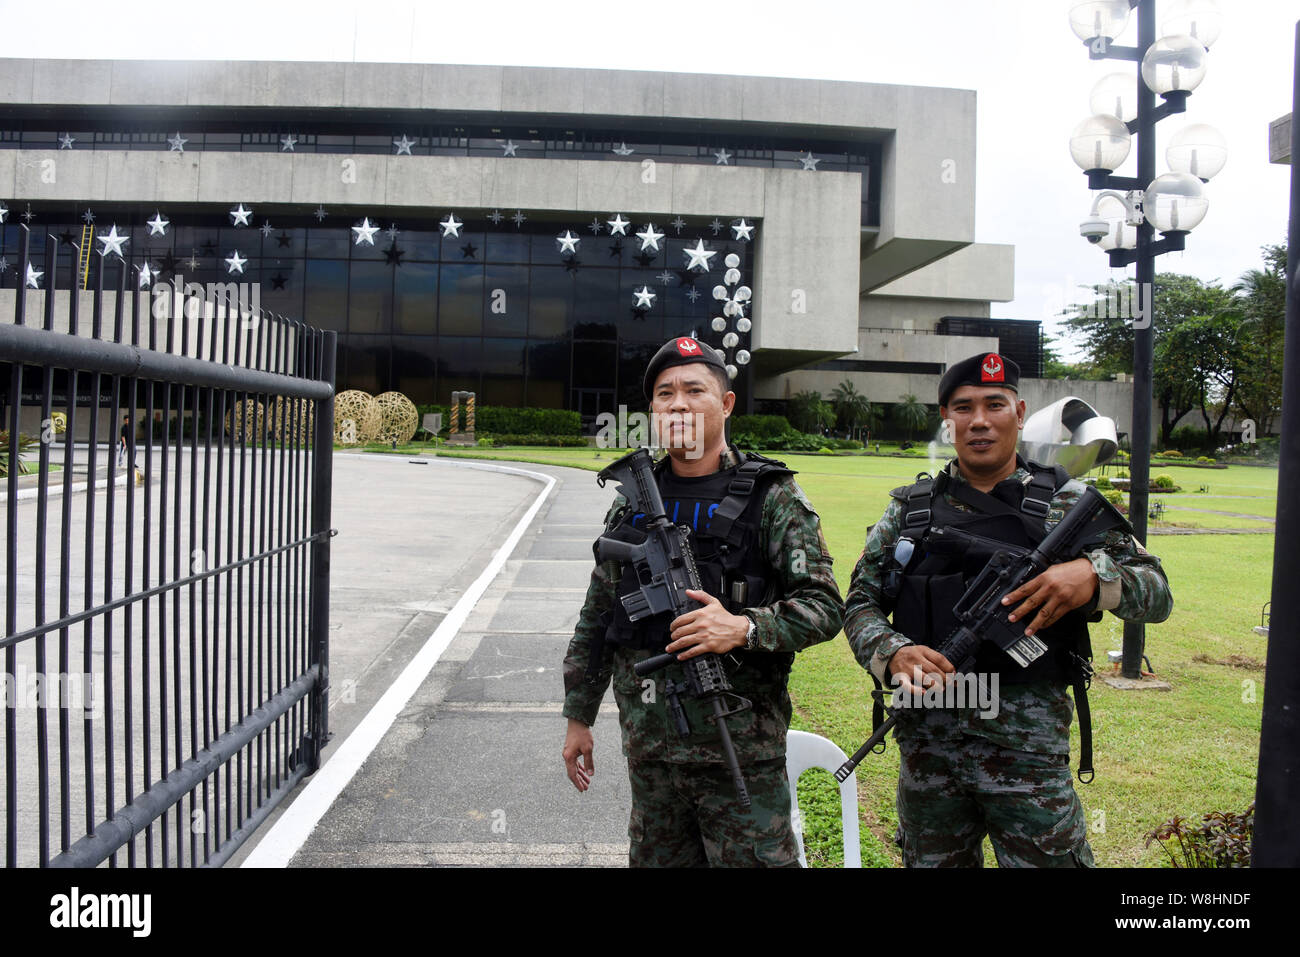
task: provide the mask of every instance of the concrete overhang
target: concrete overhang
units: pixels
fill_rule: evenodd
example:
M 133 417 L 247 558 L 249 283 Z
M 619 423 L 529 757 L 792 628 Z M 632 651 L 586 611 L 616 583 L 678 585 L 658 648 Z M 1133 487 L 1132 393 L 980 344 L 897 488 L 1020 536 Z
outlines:
M 1292 129 L 1292 115 L 1290 113 L 1271 122 L 1269 126 L 1269 163 L 1288 165 L 1292 162 L 1291 151 Z
M 931 299 L 976 300 L 1007 302 L 1015 299 L 1014 280 L 1015 249 L 1013 245 L 976 243 L 961 248 L 942 258 L 872 290 L 873 294 Z

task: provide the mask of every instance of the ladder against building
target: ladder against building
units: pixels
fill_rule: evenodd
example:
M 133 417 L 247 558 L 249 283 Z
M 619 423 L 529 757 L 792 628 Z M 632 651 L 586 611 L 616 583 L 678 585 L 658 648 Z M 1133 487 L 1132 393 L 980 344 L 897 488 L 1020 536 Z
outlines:
M 94 227 L 92 223 L 85 223 L 82 231 L 78 265 L 78 274 L 80 278 L 80 288 L 83 290 L 87 288 L 90 259 L 90 253 L 93 242 Z

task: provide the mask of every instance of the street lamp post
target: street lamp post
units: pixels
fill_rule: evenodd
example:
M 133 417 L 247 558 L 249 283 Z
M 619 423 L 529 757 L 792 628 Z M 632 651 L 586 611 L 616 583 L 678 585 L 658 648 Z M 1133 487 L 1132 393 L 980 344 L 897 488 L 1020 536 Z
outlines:
M 1160 120 L 1185 111 L 1187 98 L 1205 75 L 1207 47 L 1218 37 L 1220 19 L 1211 0 L 1181 0 L 1164 23 L 1165 36 L 1157 38 L 1155 0 L 1094 0 L 1074 4 L 1070 11 L 1071 28 L 1088 46 L 1090 58 L 1135 61 L 1140 65 L 1134 97 L 1123 73 L 1109 74 L 1096 85 L 1089 102 L 1095 114 L 1077 126 L 1070 142 L 1071 157 L 1086 173 L 1089 189 L 1106 190 L 1093 205 L 1092 217 L 1081 225 L 1081 234 L 1107 252 L 1112 269 L 1134 265 L 1137 299 L 1133 317 L 1134 351 L 1129 517 L 1137 539 L 1146 540 L 1149 495 L 1154 338 L 1154 257 L 1185 248 L 1185 236 L 1203 219 L 1208 205 L 1200 185 L 1221 169 L 1227 153 L 1221 135 L 1202 124 L 1181 131 L 1166 154 L 1172 171 L 1157 178 L 1155 126 Z M 1123 677 L 1140 679 L 1145 626 L 1125 622 L 1122 665 Z M 1138 14 L 1138 43 L 1134 48 L 1114 44 L 1135 8 Z M 1129 155 L 1132 136 L 1137 138 L 1137 177 L 1124 177 L 1113 174 Z M 1123 209 L 1123 219 L 1101 220 L 1103 199 Z M 1157 92 L 1164 101 L 1156 105 Z

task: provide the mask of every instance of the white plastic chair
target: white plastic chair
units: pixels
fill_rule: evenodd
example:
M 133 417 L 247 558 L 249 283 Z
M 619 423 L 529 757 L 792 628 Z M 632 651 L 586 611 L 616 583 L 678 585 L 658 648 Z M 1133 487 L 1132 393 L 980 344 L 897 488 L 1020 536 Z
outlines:
M 823 768 L 832 774 L 847 760 L 847 755 L 833 742 L 822 736 L 792 729 L 787 732 L 787 768 L 792 808 L 796 812 L 794 831 L 798 842 L 800 866 L 807 867 L 802 834 L 802 815 L 798 813 L 797 785 L 799 777 L 805 770 L 815 767 Z M 844 842 L 844 867 L 849 868 L 861 868 L 856 777 L 855 771 L 840 786 L 843 836 Z

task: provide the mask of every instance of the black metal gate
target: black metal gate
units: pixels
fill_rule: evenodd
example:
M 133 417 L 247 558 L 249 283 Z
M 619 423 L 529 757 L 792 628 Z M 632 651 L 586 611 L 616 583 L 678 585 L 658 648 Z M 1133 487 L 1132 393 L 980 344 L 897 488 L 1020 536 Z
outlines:
M 160 291 L 155 273 L 115 255 L 92 252 L 89 274 L 78 275 L 79 249 L 47 236 L 42 271 L 29 261 L 30 235 L 22 226 L 12 324 L 0 320 L 0 386 L 6 479 L 3 785 L 6 866 L 194 866 L 223 864 L 302 778 L 316 770 L 327 736 L 329 549 L 336 334 L 247 307 L 219 283 L 215 296 L 192 284 Z

